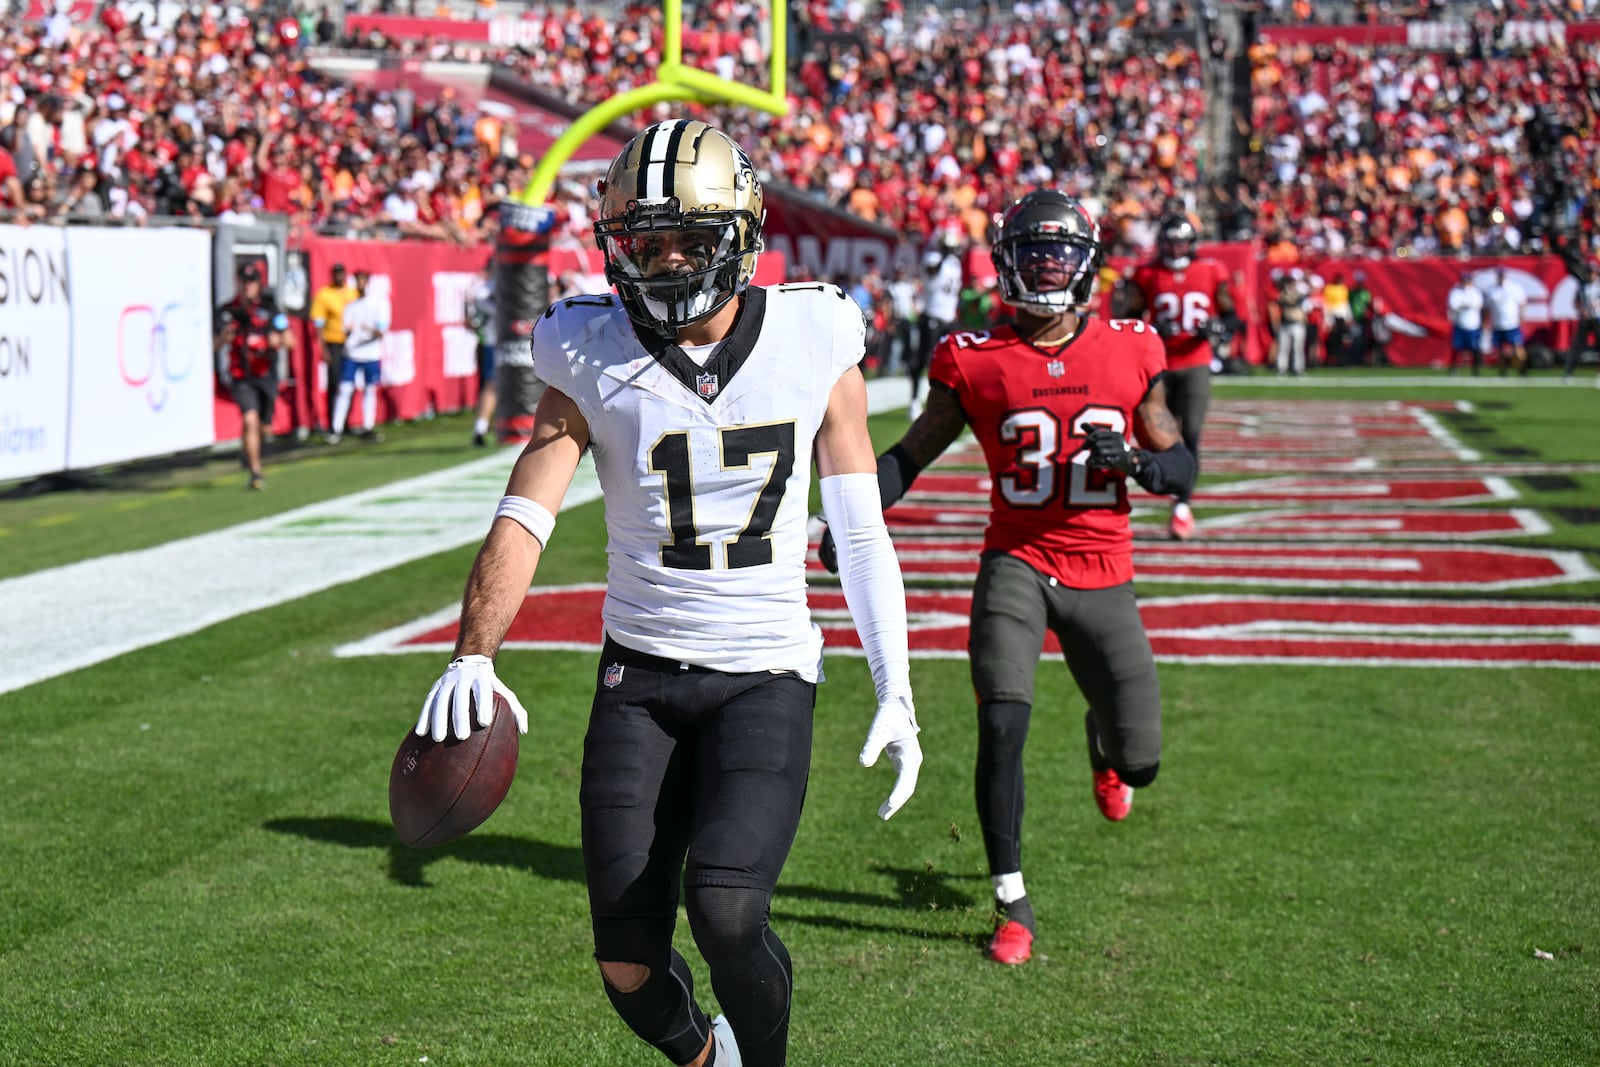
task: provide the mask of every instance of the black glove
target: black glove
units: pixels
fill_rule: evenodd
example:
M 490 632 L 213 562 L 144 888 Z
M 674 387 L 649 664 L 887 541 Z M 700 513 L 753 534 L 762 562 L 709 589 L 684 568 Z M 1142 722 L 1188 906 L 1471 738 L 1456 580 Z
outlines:
M 1144 450 L 1131 448 L 1122 433 L 1102 428 L 1094 431 L 1087 438 L 1089 453 L 1087 464 L 1090 468 L 1116 470 L 1128 476 L 1137 477 L 1145 456 Z
M 830 529 L 824 525 L 818 549 L 819 559 L 828 571 L 833 574 L 838 574 L 838 562 L 836 548 Z

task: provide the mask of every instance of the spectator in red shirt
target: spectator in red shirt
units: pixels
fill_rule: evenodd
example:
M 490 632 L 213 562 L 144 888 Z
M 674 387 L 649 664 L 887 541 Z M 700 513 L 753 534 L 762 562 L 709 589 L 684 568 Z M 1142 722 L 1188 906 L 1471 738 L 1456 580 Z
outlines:
M 258 178 L 257 188 L 261 198 L 261 210 L 268 213 L 287 214 L 294 210 L 296 196 L 301 184 L 301 175 L 292 162 L 289 148 L 280 144 L 268 150 L 267 141 L 263 139 L 256 154 Z

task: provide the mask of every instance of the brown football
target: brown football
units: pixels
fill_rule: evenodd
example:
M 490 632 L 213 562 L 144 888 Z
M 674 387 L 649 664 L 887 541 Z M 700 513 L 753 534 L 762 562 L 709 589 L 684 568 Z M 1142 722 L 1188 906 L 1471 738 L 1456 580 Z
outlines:
M 481 825 L 503 801 L 515 775 L 519 752 L 519 738 L 515 718 L 502 696 L 495 695 L 495 713 L 489 728 L 475 726 L 467 739 L 450 738 L 440 743 L 408 731 L 395 756 L 388 783 L 391 818 L 401 843 L 413 847 L 431 847 L 454 841 Z

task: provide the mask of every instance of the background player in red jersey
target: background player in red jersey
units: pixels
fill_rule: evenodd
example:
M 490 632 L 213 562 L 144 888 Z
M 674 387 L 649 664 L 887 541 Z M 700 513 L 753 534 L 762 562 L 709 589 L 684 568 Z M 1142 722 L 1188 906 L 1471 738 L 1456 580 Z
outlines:
M 998 911 L 1003 917 L 987 951 L 998 963 L 1019 964 L 1030 958 L 1035 924 L 1021 874 L 1021 823 L 1024 805 L 1022 752 L 1031 716 L 1035 673 L 1046 627 L 1057 635 L 1073 678 L 1090 705 L 1085 721 L 1096 802 L 1107 819 L 1125 818 L 1135 789 L 1155 780 L 1160 758 L 1160 694 L 1156 666 L 1135 600 L 1126 477 L 1159 495 L 1187 491 L 1196 467 L 1165 400 L 1166 361 L 1161 342 L 1145 321 L 1104 320 L 1086 315 L 1103 255 L 1097 227 L 1075 200 L 1055 190 L 1035 190 L 1000 216 L 991 246 L 1002 300 L 1015 311 L 1014 322 L 990 332 L 954 332 L 943 339 L 931 358 L 927 407 L 898 443 L 878 459 L 879 489 L 885 508 L 901 498 L 917 475 L 970 426 L 985 453 L 992 480 L 991 514 L 971 609 L 968 659 L 978 703 L 977 803 Z M 824 534 L 823 561 L 832 568 L 830 537 Z M 1145 447 L 1129 447 L 1130 431 Z
M 1226 267 L 1218 261 L 1196 257 L 1198 233 L 1187 217 L 1169 214 L 1158 223 L 1157 258 L 1134 268 L 1121 291 L 1115 314 L 1127 318 L 1148 318 L 1162 338 L 1166 353 L 1168 405 L 1180 422 L 1183 441 L 1198 464 L 1201 431 L 1209 408 L 1213 331 L 1224 327 L 1224 317 L 1230 317 L 1235 310 Z M 1192 487 L 1187 487 L 1174 498 L 1169 527 L 1174 538 L 1187 539 L 1193 535 L 1195 524 L 1189 500 Z

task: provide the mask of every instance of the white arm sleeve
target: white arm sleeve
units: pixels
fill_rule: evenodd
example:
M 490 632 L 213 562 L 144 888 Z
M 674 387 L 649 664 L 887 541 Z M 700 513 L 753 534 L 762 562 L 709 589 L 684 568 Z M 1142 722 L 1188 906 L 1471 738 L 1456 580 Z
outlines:
M 884 521 L 876 473 L 830 475 L 819 481 L 824 515 L 834 538 L 838 559 L 838 571 L 845 597 L 867 657 L 880 704 L 894 694 L 910 694 L 907 624 L 904 587 L 898 560 Z

